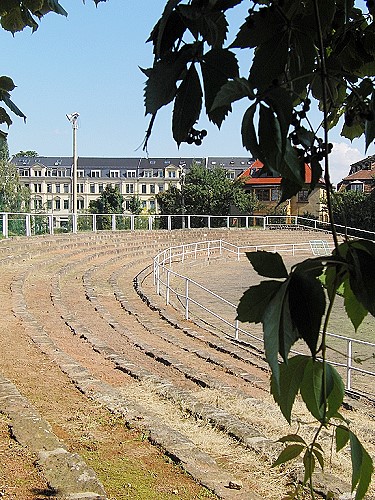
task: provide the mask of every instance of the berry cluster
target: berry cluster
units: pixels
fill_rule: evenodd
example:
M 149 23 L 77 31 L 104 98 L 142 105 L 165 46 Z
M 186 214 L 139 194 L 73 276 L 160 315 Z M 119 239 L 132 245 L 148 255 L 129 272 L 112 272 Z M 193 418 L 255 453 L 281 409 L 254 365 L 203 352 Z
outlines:
M 203 129 L 204 130 L 197 130 L 193 127 L 189 130 L 188 135 L 186 141 L 189 144 L 193 144 L 193 143 L 199 147 L 202 143 L 203 138 L 207 135 L 207 131 Z
M 360 103 L 359 107 L 352 107 L 348 109 L 345 113 L 345 124 L 350 127 L 357 121 L 361 121 L 365 120 L 369 121 L 373 121 L 375 117 L 374 112 L 368 105 L 364 103 Z

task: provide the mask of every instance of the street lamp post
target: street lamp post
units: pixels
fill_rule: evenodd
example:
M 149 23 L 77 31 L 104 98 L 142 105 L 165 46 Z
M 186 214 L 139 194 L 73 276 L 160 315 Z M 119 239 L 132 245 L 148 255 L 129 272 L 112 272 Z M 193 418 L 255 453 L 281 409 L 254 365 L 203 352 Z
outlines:
M 181 196 L 181 204 L 182 224 L 182 229 L 185 229 L 185 207 L 184 190 L 185 172 L 183 167 L 181 165 L 180 170 L 180 176 Z
M 77 149 L 77 145 L 76 134 L 78 127 L 77 121 L 79 116 L 79 112 L 75 112 L 66 116 L 68 120 L 72 125 L 73 137 L 73 159 L 72 182 L 72 204 L 73 224 L 76 225 L 77 201 L 77 168 L 78 164 Z

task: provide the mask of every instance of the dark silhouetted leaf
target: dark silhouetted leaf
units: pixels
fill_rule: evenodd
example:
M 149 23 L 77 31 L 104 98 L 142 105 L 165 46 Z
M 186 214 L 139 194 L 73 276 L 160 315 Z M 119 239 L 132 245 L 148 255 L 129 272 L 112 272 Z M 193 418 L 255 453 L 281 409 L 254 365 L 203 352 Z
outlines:
M 373 471 L 373 463 L 371 458 L 367 451 L 364 448 L 354 433 L 349 430 L 352 464 L 352 492 L 357 487 L 355 498 L 355 500 L 361 500 L 367 492 L 371 479 Z
M 177 92 L 174 106 L 172 126 L 173 134 L 174 139 L 179 146 L 184 141 L 185 141 L 192 126 L 195 124 L 199 117 L 202 105 L 202 92 L 198 74 L 194 65 L 191 65 Z
M 337 452 L 341 450 L 348 443 L 350 435 L 349 434 L 349 429 L 346 427 L 340 425 L 336 427 L 335 437 L 336 443 L 336 450 Z
M 270 281 L 263 281 L 258 285 L 250 287 L 244 294 L 240 300 L 237 310 L 237 319 L 243 322 L 251 322 L 258 323 L 262 321 L 264 312 L 271 298 L 275 294 L 282 284 L 280 281 L 268 280 Z
M 247 252 L 246 255 L 251 264 L 256 272 L 262 276 L 272 278 L 288 278 L 288 272 L 285 266 L 282 258 L 280 254 L 264 251 L 257 251 L 255 252 Z
M 249 86 L 248 80 L 244 78 L 236 78 L 233 80 L 229 81 L 223 85 L 217 94 L 212 105 L 211 112 L 217 108 L 226 107 L 230 107 L 232 103 L 244 97 L 254 98 L 254 94 Z
M 344 282 L 344 303 L 346 312 L 356 331 L 368 313 L 367 309 L 358 301 L 352 290 L 350 286 L 349 277 Z

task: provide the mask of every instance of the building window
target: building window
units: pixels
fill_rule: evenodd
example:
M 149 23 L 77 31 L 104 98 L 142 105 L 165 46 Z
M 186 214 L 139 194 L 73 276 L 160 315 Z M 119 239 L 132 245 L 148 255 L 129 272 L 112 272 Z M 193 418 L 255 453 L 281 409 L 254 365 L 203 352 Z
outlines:
M 153 170 L 145 170 L 144 173 L 144 177 L 150 178 L 153 177 Z
M 91 194 L 95 193 L 95 184 L 90 184 L 90 193 L 93 193 Z
M 34 209 L 37 210 L 41 210 L 42 208 L 42 199 L 40 198 L 35 198 L 34 201 Z
M 164 184 L 158 184 L 158 192 L 160 193 L 164 192 Z
M 58 198 L 56 199 L 55 200 L 55 210 L 60 210 L 61 208 L 61 202 L 59 198 Z
M 142 184 L 141 187 L 141 192 L 142 194 L 146 194 L 147 192 L 147 186 L 146 184 Z
M 255 189 L 255 194 L 258 200 L 261 201 L 270 201 L 270 189 L 266 189 L 263 188 L 259 189 Z
M 34 176 L 38 176 L 40 177 L 42 176 L 42 172 L 39 168 L 38 170 L 34 170 Z
M 69 210 L 69 200 L 64 200 L 63 202 L 64 210 Z
M 134 170 L 128 170 L 127 173 L 127 177 L 130 178 L 135 178 L 136 176 L 136 171 Z
M 80 193 L 84 193 L 84 185 L 83 183 L 79 183 L 78 185 L 77 183 L 77 192 Z
M 120 176 L 120 171 L 118 170 L 110 170 L 109 174 L 111 175 L 108 175 L 112 178 L 119 178 Z
M 19 171 L 19 175 L 23 177 L 27 177 L 31 174 L 30 173 L 29 169 L 22 169 Z
M 60 193 L 61 189 L 60 188 L 60 184 L 56 184 L 55 189 L 56 187 L 56 193 Z
M 155 200 L 150 200 L 150 210 L 155 210 Z
M 100 170 L 91 170 L 90 175 L 91 177 L 95 178 L 99 178 L 101 177 L 100 173 L 101 174 Z
M 302 190 L 298 192 L 297 197 L 298 202 L 302 202 L 304 203 L 308 202 L 308 190 Z
M 274 201 L 278 201 L 280 197 L 280 192 L 279 188 L 272 188 L 271 191 L 271 200 Z
M 60 169 L 58 170 L 57 171 L 57 176 L 60 177 L 66 177 L 66 170 L 64 169 Z
M 77 177 L 80 178 L 84 177 L 84 170 L 80 170 L 82 169 L 78 170 L 77 168 Z
M 64 187 L 64 193 L 69 193 L 69 184 L 65 184 L 63 185 Z
M 150 192 L 151 194 L 155 194 L 155 184 L 150 184 Z
M 52 184 L 48 183 L 47 184 L 47 193 L 52 193 Z
M 357 182 L 355 183 L 349 184 L 349 188 L 350 190 L 359 192 L 363 192 L 363 183 Z
M 126 194 L 133 194 L 134 192 L 134 185 L 132 184 L 126 184 Z
M 142 201 L 141 202 L 141 207 L 142 209 L 146 208 L 146 201 L 144 200 Z
M 42 184 L 38 183 L 39 184 L 34 184 L 34 192 L 39 193 L 43 192 L 42 191 Z
M 52 210 L 52 200 L 47 200 L 47 210 Z
M 128 211 L 130 211 L 130 200 L 125 200 L 125 209 Z
M 102 193 L 104 190 L 104 185 L 105 184 L 102 183 L 98 184 L 98 189 L 99 193 Z
M 168 177 L 171 178 L 176 178 L 176 171 L 168 171 Z
M 226 177 L 232 180 L 236 179 L 235 178 L 235 171 L 232 171 L 230 170 L 226 172 Z
M 77 209 L 79 210 L 83 210 L 84 208 L 84 200 L 82 199 L 78 199 L 77 202 Z

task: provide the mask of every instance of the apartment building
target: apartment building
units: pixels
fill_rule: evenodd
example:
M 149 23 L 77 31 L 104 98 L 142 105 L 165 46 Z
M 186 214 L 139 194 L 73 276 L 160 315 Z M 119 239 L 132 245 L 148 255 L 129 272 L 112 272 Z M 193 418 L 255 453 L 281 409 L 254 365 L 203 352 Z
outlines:
M 118 189 L 124 198 L 124 213 L 130 213 L 130 201 L 133 196 L 138 196 L 144 212 L 158 213 L 158 209 L 156 195 L 168 189 L 172 183 L 179 187 L 183 175 L 195 164 L 202 165 L 206 168 L 222 167 L 226 169 L 229 178 L 235 179 L 255 160 L 245 157 L 171 158 L 143 158 L 139 157 L 117 158 L 78 157 L 77 168 L 77 211 L 83 211 L 88 210 L 90 201 L 98 198 L 108 184 Z M 72 157 L 16 157 L 12 159 L 18 170 L 21 183 L 30 189 L 31 195 L 31 211 L 44 211 L 59 216 L 67 215 L 72 212 L 73 187 L 72 178 Z

